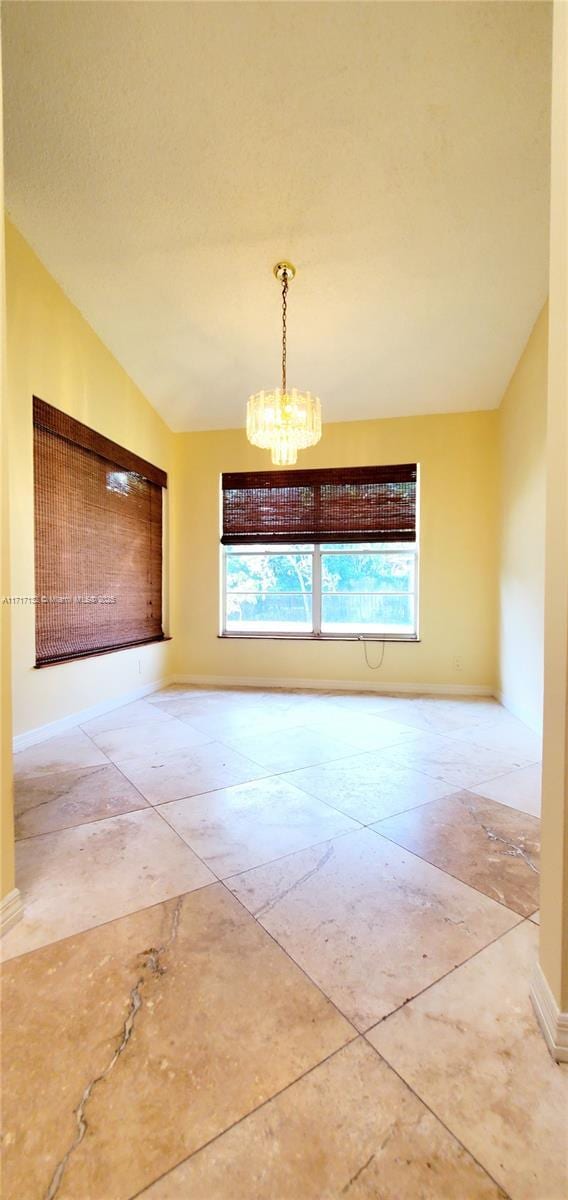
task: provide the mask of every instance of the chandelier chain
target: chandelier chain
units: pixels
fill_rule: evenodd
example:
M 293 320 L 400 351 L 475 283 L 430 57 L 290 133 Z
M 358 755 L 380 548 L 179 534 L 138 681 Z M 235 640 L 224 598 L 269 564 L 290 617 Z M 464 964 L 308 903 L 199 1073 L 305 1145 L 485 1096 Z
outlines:
M 282 393 L 286 394 L 287 372 L 287 304 L 288 282 L 288 273 L 285 269 L 283 272 L 282 291 Z

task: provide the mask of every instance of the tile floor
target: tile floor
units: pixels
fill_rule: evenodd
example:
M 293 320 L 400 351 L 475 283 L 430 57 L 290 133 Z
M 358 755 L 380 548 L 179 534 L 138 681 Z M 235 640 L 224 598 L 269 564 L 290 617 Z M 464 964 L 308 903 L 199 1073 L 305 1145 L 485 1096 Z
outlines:
M 482 1200 L 565 1200 L 568 1190 L 567 1152 L 568 1069 L 552 1063 L 527 998 L 538 938 L 539 746 L 536 737 L 491 700 L 240 690 L 203 691 L 178 684 L 15 755 L 19 879 L 26 915 L 3 939 L 5 1195 L 13 1200 Z

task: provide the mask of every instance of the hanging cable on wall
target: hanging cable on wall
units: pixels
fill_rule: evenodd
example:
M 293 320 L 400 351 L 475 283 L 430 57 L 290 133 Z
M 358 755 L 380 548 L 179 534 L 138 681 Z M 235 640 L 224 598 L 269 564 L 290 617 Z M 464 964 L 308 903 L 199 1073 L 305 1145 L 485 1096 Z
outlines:
M 379 660 L 376 664 L 373 664 L 369 661 L 367 645 L 367 640 L 364 636 L 359 636 L 359 641 L 363 644 L 365 660 L 367 667 L 372 670 L 377 670 L 382 667 L 385 653 L 385 641 L 380 641 L 381 648 L 381 652 Z M 374 642 L 378 641 L 380 639 L 370 639 Z

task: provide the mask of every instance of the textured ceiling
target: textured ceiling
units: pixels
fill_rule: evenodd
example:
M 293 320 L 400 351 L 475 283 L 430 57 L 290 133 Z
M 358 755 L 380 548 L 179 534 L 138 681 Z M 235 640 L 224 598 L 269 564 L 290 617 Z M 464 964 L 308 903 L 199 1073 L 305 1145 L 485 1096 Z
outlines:
M 279 292 L 270 270 L 278 257 L 290 258 L 299 270 L 290 294 L 289 383 L 320 393 L 327 421 L 496 407 L 547 292 L 548 121 L 550 78 L 550 7 L 547 3 L 7 3 L 3 3 L 7 209 L 48 268 L 174 430 L 240 426 L 248 393 L 279 382 Z

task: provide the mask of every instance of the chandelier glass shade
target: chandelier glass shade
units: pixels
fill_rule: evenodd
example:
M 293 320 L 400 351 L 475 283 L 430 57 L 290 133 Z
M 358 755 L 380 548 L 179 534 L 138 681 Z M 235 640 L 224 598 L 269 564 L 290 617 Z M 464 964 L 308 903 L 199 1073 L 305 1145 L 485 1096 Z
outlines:
M 269 391 L 262 390 L 249 398 L 247 405 L 247 437 L 252 444 L 272 451 L 272 463 L 279 465 L 293 465 L 297 460 L 298 451 L 314 445 L 320 440 L 322 430 L 320 400 L 310 392 L 300 392 L 295 388 L 284 391 L 280 388 Z
M 286 379 L 287 331 L 287 297 L 289 280 L 294 278 L 295 269 L 290 263 L 277 263 L 274 269 L 275 276 L 282 284 L 282 387 L 269 390 L 262 390 L 250 396 L 247 405 L 246 431 L 248 440 L 254 445 L 271 451 L 272 462 L 276 465 L 286 466 L 296 464 L 298 451 L 314 446 L 321 439 L 322 429 L 320 400 L 310 392 L 302 392 L 295 388 L 288 388 Z

